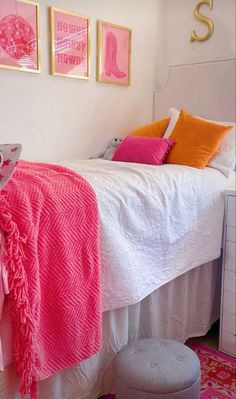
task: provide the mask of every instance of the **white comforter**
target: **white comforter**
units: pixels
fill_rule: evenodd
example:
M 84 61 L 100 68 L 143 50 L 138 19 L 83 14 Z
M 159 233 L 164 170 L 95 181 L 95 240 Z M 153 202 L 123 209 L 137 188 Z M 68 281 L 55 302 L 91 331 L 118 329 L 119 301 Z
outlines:
M 101 226 L 101 247 L 103 310 L 106 311 L 136 303 L 156 289 L 183 273 L 220 256 L 223 221 L 224 200 L 223 189 L 227 187 L 228 181 L 221 173 L 211 168 L 200 170 L 189 167 L 173 165 L 164 165 L 159 167 L 139 164 L 121 163 L 102 160 L 88 160 L 82 161 L 74 160 L 63 162 L 63 165 L 80 173 L 92 186 L 96 193 L 99 206 Z

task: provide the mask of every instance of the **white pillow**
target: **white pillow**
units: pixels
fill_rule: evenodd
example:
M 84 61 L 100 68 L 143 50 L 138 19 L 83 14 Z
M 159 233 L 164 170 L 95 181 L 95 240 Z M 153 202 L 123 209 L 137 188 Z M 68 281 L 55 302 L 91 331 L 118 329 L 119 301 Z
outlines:
M 179 117 L 180 112 L 176 109 L 174 108 L 170 108 L 168 112 L 168 116 L 170 117 L 170 121 L 166 130 L 163 136 L 163 138 L 169 138 L 169 137 L 174 129 L 176 124 Z
M 228 125 L 233 127 L 225 136 L 222 142 L 214 156 L 210 159 L 207 165 L 209 167 L 215 168 L 221 172 L 227 177 L 228 177 L 230 173 L 234 170 L 235 166 L 235 123 L 231 122 L 226 122 L 209 120 L 207 119 L 201 118 L 197 116 L 197 118 L 201 119 L 221 125 L 227 126 Z M 179 111 L 174 108 L 170 108 L 169 111 L 170 121 L 168 126 L 163 137 L 168 138 L 171 134 L 174 129 L 179 117 Z

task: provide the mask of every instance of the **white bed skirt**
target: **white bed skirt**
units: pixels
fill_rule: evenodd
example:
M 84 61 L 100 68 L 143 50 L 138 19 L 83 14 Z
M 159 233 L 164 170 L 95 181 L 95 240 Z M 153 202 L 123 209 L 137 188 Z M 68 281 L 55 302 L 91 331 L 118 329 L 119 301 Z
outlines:
M 113 359 L 118 351 L 134 339 L 152 337 L 172 338 L 184 342 L 191 337 L 204 335 L 219 317 L 220 299 L 221 261 L 214 261 L 201 266 L 177 278 L 173 281 L 161 287 L 137 304 L 103 313 L 103 348 L 98 354 L 78 365 L 60 372 L 39 384 L 40 394 L 38 399 L 95 399 L 102 395 L 110 392 L 114 386 Z M 18 382 L 14 372 L 14 365 L 7 367 L 5 371 L 0 374 L 0 399 L 20 399 L 18 392 Z

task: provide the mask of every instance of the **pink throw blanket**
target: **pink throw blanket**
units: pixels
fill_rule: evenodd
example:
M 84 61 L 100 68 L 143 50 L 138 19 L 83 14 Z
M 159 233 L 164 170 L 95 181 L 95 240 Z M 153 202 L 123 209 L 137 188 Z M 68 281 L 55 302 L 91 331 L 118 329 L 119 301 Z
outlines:
M 94 191 L 84 179 L 74 172 L 60 166 L 20 161 L 13 177 L 0 194 L 0 229 L 4 232 L 6 244 L 6 253 L 4 259 L 9 275 L 10 293 L 8 299 L 13 328 L 14 354 L 18 373 L 21 377 L 20 391 L 23 396 L 29 393 L 32 399 L 37 397 L 37 381 L 43 380 L 59 370 L 78 363 L 94 354 L 101 348 L 101 310 L 98 208 Z

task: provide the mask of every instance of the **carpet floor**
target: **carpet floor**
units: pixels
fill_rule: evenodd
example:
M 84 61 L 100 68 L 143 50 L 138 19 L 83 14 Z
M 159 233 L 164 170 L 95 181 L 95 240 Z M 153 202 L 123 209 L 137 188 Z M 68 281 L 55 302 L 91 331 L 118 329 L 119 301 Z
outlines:
M 190 347 L 196 352 L 200 360 L 201 366 L 201 399 L 236 399 L 236 359 L 226 355 L 216 350 L 201 344 L 197 344 Z M 110 394 L 105 396 L 99 399 L 115 399 L 115 395 Z

